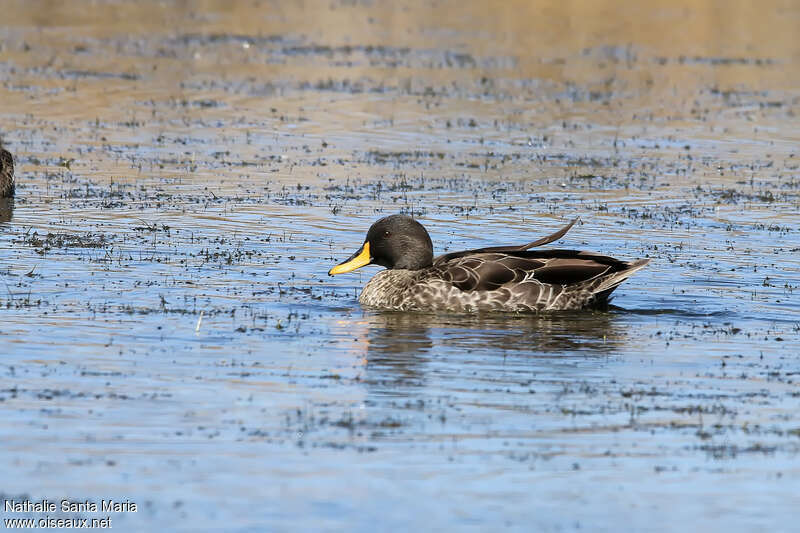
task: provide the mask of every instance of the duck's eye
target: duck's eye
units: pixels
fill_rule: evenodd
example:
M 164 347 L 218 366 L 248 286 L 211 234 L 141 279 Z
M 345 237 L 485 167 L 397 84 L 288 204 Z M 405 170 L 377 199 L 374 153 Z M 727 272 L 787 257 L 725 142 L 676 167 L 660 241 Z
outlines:
M 383 236 L 385 238 L 389 238 L 391 234 L 391 232 L 387 230 L 385 230 Z

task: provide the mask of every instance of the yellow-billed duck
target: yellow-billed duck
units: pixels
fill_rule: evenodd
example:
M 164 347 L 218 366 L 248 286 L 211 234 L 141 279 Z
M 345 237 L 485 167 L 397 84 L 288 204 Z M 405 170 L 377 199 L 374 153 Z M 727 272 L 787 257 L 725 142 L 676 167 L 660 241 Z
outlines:
M 610 294 L 625 280 L 648 263 L 649 259 L 627 262 L 594 253 L 563 249 L 529 250 L 561 238 L 575 223 L 577 219 L 552 235 L 521 246 L 501 246 L 449 253 L 434 258 L 432 242 L 427 231 L 419 222 L 406 215 L 392 215 L 380 219 L 370 227 L 363 245 L 349 259 L 329 270 L 329 275 L 346 273 L 371 264 L 387 267 L 366 284 L 359 298 L 360 304 L 381 309 L 428 311 L 436 310 L 462 312 L 487 311 L 530 312 L 568 310 L 602 307 L 608 303 Z

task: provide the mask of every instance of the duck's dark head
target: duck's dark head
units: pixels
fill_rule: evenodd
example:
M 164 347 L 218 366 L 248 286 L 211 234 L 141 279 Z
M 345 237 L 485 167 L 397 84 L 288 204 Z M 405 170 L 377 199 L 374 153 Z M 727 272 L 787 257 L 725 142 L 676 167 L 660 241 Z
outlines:
M 369 229 L 364 244 L 347 260 L 331 269 L 329 275 L 349 272 L 370 264 L 375 264 L 391 269 L 401 269 L 418 270 L 431 266 L 433 259 L 433 248 L 429 234 L 421 224 L 410 217 L 405 215 L 393 215 L 383 218 L 374 223 Z

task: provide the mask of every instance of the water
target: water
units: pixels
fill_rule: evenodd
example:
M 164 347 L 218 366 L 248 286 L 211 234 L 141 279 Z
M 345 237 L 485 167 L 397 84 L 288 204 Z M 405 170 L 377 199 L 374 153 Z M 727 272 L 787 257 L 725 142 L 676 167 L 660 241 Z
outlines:
M 112 498 L 137 503 L 137 513 L 55 513 L 62 517 L 111 517 L 115 529 L 230 530 L 455 528 L 533 530 L 791 530 L 800 480 L 797 376 L 800 371 L 798 113 L 799 47 L 793 36 L 800 12 L 790 6 L 731 6 L 721 13 L 687 2 L 632 9 L 597 2 L 551 7 L 525 3 L 489 7 L 476 3 L 378 4 L 354 2 L 236 5 L 82 4 L 65 11 L 55 3 L 10 2 L 0 36 L 0 132 L 17 161 L 18 196 L 2 213 L 0 437 L 0 490 L 6 499 L 96 501 Z M 581 222 L 558 245 L 653 262 L 620 287 L 610 311 L 531 316 L 384 313 L 362 309 L 355 298 L 375 268 L 329 279 L 326 270 L 354 252 L 374 219 L 395 212 L 414 213 L 430 231 L 437 252 L 532 241 L 580 215 Z M 5 512 L 3 518 L 44 515 Z

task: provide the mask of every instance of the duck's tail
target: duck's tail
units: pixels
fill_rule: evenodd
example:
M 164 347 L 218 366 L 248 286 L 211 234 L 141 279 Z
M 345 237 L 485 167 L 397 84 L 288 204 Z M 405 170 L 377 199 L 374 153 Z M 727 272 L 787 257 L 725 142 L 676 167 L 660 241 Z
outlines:
M 610 295 L 616 288 L 628 278 L 635 273 L 646 266 L 650 261 L 650 259 L 641 259 L 629 263 L 625 269 L 598 277 L 596 281 L 597 284 L 591 289 L 594 296 L 594 305 L 600 306 L 607 305 L 610 301 Z

